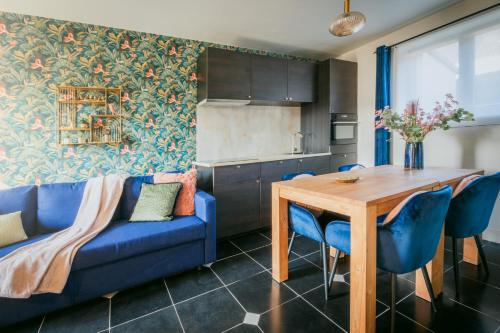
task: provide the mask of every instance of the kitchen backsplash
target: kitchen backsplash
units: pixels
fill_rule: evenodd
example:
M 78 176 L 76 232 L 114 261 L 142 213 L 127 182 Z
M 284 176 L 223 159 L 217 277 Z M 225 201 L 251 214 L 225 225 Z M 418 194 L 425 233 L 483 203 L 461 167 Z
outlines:
M 260 156 L 260 157 L 287 153 L 291 152 L 292 136 L 300 130 L 300 107 L 262 106 L 211 106 L 203 105 L 197 108 L 197 161 L 242 159 Z M 298 135 L 295 140 L 298 147 L 299 143 Z

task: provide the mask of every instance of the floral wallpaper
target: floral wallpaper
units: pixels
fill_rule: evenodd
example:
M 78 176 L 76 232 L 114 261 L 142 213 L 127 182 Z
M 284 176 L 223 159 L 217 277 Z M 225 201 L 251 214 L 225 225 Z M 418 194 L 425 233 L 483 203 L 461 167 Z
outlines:
M 187 170 L 195 159 L 196 117 L 196 60 L 201 51 L 208 46 L 217 46 L 202 42 L 98 26 L 16 14 L 0 12 L 0 182 L 10 185 L 80 180 L 96 175 L 121 172 L 132 174 L 144 174 L 175 169 Z M 55 98 L 58 85 L 122 87 L 123 118 L 123 132 L 126 138 L 120 146 L 99 145 L 59 146 L 56 142 L 55 119 Z M 262 51 L 241 50 L 247 52 L 266 53 Z

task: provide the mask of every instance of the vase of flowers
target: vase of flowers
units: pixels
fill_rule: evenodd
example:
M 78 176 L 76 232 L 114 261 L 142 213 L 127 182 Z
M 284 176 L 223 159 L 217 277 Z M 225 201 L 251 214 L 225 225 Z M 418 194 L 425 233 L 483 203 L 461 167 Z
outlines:
M 406 143 L 405 152 L 405 168 L 410 169 L 423 169 L 424 164 L 423 153 L 423 141 L 427 134 L 439 128 L 447 131 L 450 127 L 449 122 L 453 121 L 459 123 L 462 121 L 473 121 L 474 117 L 472 113 L 460 108 L 456 99 L 450 94 L 446 94 L 444 102 L 436 102 L 435 106 L 431 112 L 425 112 L 419 105 L 419 100 L 409 101 L 402 115 L 387 107 L 383 110 L 376 111 L 381 120 L 376 123 L 376 128 L 386 128 L 399 133 Z

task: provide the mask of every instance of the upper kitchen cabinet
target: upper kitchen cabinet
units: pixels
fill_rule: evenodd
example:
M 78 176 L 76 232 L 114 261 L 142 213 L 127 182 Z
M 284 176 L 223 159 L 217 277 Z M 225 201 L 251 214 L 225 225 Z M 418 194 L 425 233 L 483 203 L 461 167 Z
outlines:
M 303 103 L 314 102 L 316 99 L 317 65 L 316 63 L 293 60 L 288 60 L 287 72 L 288 86 L 287 84 L 288 92 L 288 101 L 295 102 L 305 102 Z
M 251 99 L 251 55 L 249 54 L 216 48 L 209 47 L 205 49 L 198 59 L 198 102 L 214 100 L 236 100 L 247 101 Z
M 329 91 L 330 95 L 330 113 L 357 113 L 357 63 L 353 62 L 334 59 L 329 59 L 330 80 L 330 87 Z
M 207 48 L 200 56 L 198 60 L 198 102 L 218 102 L 246 104 L 250 103 L 264 105 L 297 105 L 304 103 L 314 102 L 316 95 L 316 77 L 317 67 L 316 63 L 301 61 L 282 59 L 270 56 L 256 55 L 214 48 Z
M 260 55 L 251 55 L 251 69 L 252 73 L 251 86 L 251 95 L 253 100 L 268 101 L 287 101 L 287 60 L 278 58 Z

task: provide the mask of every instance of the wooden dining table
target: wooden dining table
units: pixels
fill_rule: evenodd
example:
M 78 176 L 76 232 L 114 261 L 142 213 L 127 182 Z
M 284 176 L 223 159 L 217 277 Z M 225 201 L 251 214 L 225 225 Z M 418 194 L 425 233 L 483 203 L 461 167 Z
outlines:
M 468 169 L 438 168 L 431 167 L 420 170 L 407 170 L 402 167 L 386 165 L 337 173 L 328 174 L 288 181 L 272 183 L 272 272 L 274 280 L 281 282 L 288 280 L 288 258 L 287 254 L 288 238 L 288 203 L 293 202 L 345 215 L 350 217 L 351 229 L 350 278 L 350 332 L 375 332 L 376 324 L 376 233 L 377 216 L 386 214 L 405 198 L 417 191 L 438 189 L 446 185 L 455 186 L 465 177 L 476 174 L 483 174 L 484 170 Z M 443 284 L 444 242 L 444 230 L 434 257 L 427 265 L 434 292 L 437 296 L 442 292 Z M 465 239 L 464 244 L 464 260 L 477 265 L 479 260 L 477 250 L 473 239 Z M 430 301 L 422 274 L 419 270 L 416 277 L 416 295 Z M 340 183 L 335 180 L 341 176 L 358 176 L 359 180 L 354 183 Z

